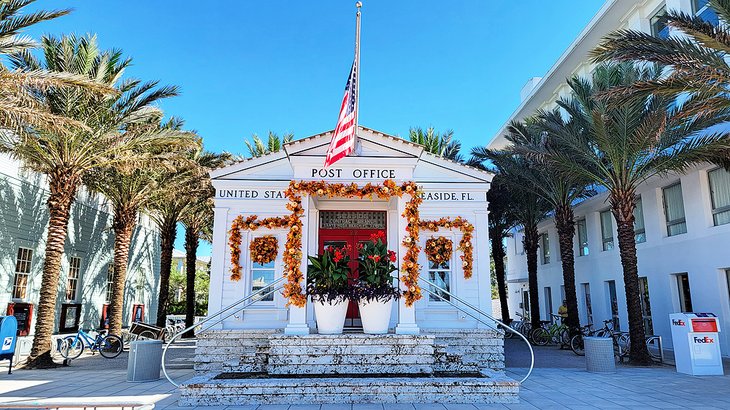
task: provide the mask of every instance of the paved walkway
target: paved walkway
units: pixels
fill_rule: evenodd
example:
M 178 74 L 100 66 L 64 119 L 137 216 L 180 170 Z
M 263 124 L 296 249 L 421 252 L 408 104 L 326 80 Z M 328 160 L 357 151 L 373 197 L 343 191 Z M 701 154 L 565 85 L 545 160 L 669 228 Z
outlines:
M 679 374 L 671 366 L 656 366 L 648 368 L 619 367 L 614 374 L 592 374 L 584 370 L 584 359 L 576 356 L 569 351 L 560 351 L 553 347 L 536 348 L 537 366 L 532 376 L 521 388 L 521 403 L 511 405 L 442 405 L 424 404 L 372 405 L 367 404 L 343 405 L 285 405 L 206 407 L 200 409 L 283 410 L 466 410 L 499 409 L 594 409 L 655 408 L 670 409 L 685 408 L 708 409 L 730 409 L 730 376 L 712 376 L 696 377 Z M 109 360 L 97 356 L 80 358 L 69 366 L 51 370 L 17 370 L 12 375 L 0 374 L 0 407 L 11 408 L 14 401 L 37 399 L 65 400 L 76 405 L 86 401 L 113 403 L 134 400 L 155 403 L 157 409 L 177 409 L 177 392 L 166 380 L 143 383 L 126 383 L 126 359 L 121 357 Z M 508 340 L 507 349 L 508 364 L 519 366 L 526 360 L 525 351 L 516 343 Z M 177 368 L 170 371 L 174 379 L 182 381 L 192 376 L 192 369 Z M 517 379 L 527 371 L 523 368 L 511 368 L 510 373 Z M 185 358 L 180 356 L 176 364 L 184 364 Z

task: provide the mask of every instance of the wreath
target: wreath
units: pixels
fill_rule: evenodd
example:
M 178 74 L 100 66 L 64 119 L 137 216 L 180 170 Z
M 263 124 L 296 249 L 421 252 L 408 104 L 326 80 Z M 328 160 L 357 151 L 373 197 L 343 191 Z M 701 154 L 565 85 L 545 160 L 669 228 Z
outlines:
M 438 220 L 421 220 L 418 225 L 423 229 L 435 232 L 440 228 L 450 229 L 455 228 L 460 229 L 463 234 L 457 249 L 462 252 L 461 259 L 465 279 L 471 278 L 473 271 L 473 256 L 472 235 L 474 230 L 474 226 L 461 217 L 457 217 L 453 219 L 445 217 Z
M 276 237 L 272 236 L 255 237 L 250 243 L 249 249 L 251 261 L 263 265 L 267 264 L 275 260 L 278 254 L 278 241 Z
M 425 248 L 425 252 L 429 261 L 440 264 L 450 261 L 453 251 L 453 243 L 450 239 L 443 236 L 432 237 L 426 241 Z

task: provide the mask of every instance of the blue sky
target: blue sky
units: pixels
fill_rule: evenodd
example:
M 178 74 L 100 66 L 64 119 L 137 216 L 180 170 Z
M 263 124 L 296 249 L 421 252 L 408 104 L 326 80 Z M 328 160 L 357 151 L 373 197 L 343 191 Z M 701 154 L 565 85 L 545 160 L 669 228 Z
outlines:
M 181 86 L 182 95 L 160 104 L 167 114 L 185 118 L 188 128 L 198 130 L 209 150 L 247 153 L 243 141 L 254 134 L 293 132 L 299 138 L 333 129 L 354 49 L 355 0 L 308 1 L 250 0 L 207 1 L 167 0 L 60 1 L 40 0 L 37 8 L 74 7 L 73 14 L 41 25 L 27 33 L 37 38 L 43 34 L 96 33 L 103 48 L 119 48 L 135 60 L 128 76 Z M 411 126 L 434 127 L 438 130 L 453 129 L 467 153 L 472 146 L 486 144 L 519 104 L 519 91 L 530 77 L 543 76 L 603 4 L 603 0 L 515 0 L 413 1 L 363 0 L 360 102 L 360 124 L 392 134 L 406 136 Z M 204 244 L 199 254 L 209 254 L 211 248 Z M 180 234 L 177 249 L 183 249 Z

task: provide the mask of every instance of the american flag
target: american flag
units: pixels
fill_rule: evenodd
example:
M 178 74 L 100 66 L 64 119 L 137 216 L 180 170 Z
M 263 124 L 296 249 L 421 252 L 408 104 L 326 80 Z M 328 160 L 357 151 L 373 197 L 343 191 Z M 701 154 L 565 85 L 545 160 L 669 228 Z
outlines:
M 355 135 L 357 120 L 356 104 L 357 98 L 357 69 L 356 62 L 353 63 L 345 89 L 337 124 L 334 131 L 332 139 L 327 152 L 324 167 L 329 167 L 340 159 L 350 154 L 354 150 L 355 142 Z

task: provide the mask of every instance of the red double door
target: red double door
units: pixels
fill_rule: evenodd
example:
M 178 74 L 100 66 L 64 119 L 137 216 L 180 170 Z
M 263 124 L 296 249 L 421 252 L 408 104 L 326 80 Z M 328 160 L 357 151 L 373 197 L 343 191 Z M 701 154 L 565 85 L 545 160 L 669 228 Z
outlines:
M 339 248 L 349 245 L 351 249 L 350 258 L 350 279 L 356 279 L 358 276 L 358 244 L 369 241 L 372 235 L 385 230 L 379 229 L 320 229 L 319 234 L 319 253 L 323 252 L 326 247 L 333 246 Z M 350 302 L 347 312 L 345 326 L 350 327 L 356 327 L 361 326 L 360 316 L 358 307 L 356 303 Z

